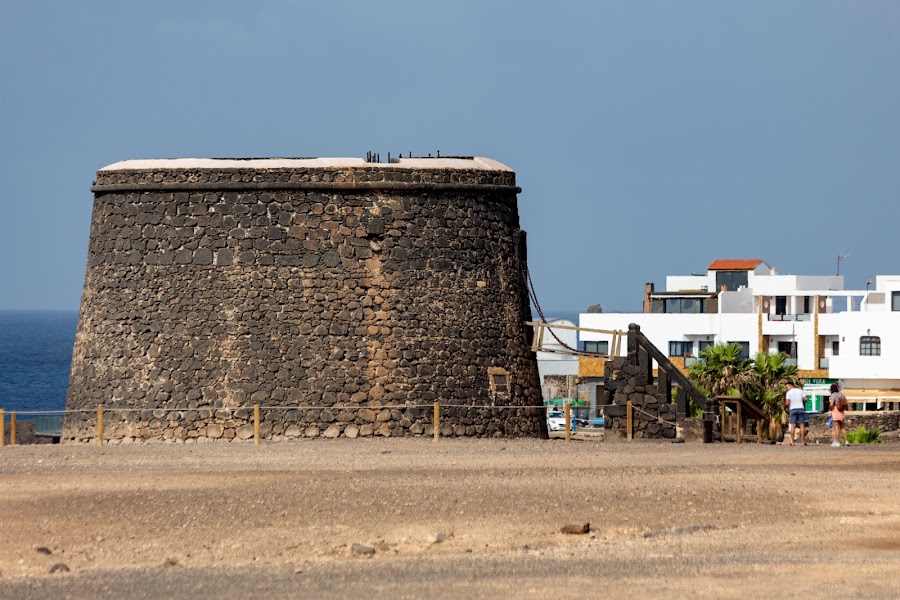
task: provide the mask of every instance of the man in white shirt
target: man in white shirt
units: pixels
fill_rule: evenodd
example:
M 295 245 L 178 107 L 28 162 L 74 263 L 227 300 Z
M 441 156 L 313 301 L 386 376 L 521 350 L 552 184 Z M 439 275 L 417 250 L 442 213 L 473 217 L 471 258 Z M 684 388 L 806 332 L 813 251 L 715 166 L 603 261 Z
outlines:
M 806 417 L 805 402 L 806 398 L 801 389 L 796 387 L 791 383 L 787 383 L 787 390 L 785 402 L 785 406 L 789 411 L 790 434 L 791 438 L 790 445 L 794 447 L 796 426 L 799 424 L 801 436 L 801 443 L 805 447 Z

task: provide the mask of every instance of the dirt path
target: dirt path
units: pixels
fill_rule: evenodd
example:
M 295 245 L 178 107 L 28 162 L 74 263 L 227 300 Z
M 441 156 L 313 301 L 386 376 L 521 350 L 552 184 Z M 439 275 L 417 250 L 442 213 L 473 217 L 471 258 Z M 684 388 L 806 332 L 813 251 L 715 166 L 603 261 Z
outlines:
M 239 592 L 267 598 L 300 595 L 347 597 L 373 593 L 390 597 L 647 597 L 900 597 L 900 445 L 843 448 L 592 442 L 521 440 L 452 440 L 435 444 L 423 439 L 301 441 L 254 447 L 248 444 L 115 446 L 26 446 L 0 449 L 0 597 L 202 597 Z M 559 529 L 570 522 L 591 522 L 590 535 L 563 535 Z M 70 572 L 49 574 L 51 566 L 64 563 Z

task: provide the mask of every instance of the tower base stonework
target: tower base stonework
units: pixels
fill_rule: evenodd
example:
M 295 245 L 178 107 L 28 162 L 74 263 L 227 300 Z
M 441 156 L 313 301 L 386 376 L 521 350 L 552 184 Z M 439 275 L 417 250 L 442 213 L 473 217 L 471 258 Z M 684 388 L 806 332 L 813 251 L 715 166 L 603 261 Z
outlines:
M 260 406 L 260 436 L 264 439 L 432 435 L 432 402 L 441 402 L 442 436 L 546 436 L 536 360 L 530 346 L 530 312 L 524 280 L 525 236 L 519 226 L 514 172 L 497 162 L 479 158 L 406 159 L 384 165 L 353 159 L 182 159 L 120 162 L 98 171 L 88 261 L 67 400 L 67 410 L 63 441 L 86 441 L 97 437 L 96 405 L 103 405 L 104 438 L 123 443 L 140 440 L 201 441 L 243 440 L 253 437 L 253 405 Z

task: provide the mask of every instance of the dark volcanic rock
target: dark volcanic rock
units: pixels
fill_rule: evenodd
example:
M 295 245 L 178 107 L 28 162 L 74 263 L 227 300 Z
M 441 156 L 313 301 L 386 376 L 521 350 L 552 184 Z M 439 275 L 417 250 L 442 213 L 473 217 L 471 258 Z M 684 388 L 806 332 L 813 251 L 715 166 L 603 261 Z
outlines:
M 590 532 L 590 525 L 587 521 L 582 523 L 573 523 L 565 525 L 561 528 L 561 532 L 565 534 L 586 534 Z
M 175 161 L 126 162 L 98 172 L 81 316 L 74 351 L 66 408 L 86 410 L 66 417 L 63 441 L 89 441 L 97 435 L 96 405 L 117 409 L 104 414 L 105 440 L 116 444 L 144 440 L 221 443 L 253 439 L 253 404 L 261 405 L 261 439 L 430 435 L 433 430 L 431 404 L 539 406 L 542 401 L 535 357 L 530 348 L 530 310 L 522 271 L 527 261 L 524 231 L 520 229 L 514 173 L 482 159 L 450 163 L 366 164 L 287 162 L 281 167 L 249 160 L 201 166 Z M 545 436 L 541 410 L 471 410 L 453 407 L 441 409 L 441 429 L 454 436 Z

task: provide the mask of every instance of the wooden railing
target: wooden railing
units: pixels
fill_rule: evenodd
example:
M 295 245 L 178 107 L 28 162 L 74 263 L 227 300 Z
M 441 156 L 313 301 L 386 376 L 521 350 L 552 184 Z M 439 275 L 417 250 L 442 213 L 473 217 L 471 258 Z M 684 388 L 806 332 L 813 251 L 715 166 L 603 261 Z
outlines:
M 679 393 L 677 412 L 683 415 L 687 413 L 687 401 L 686 394 L 693 398 L 697 405 L 705 410 L 707 403 L 707 396 L 698 388 L 671 362 L 667 356 L 663 353 L 640 331 L 640 327 L 635 324 L 630 324 L 628 334 L 628 349 L 629 353 L 643 350 L 651 358 L 656 361 L 658 369 L 658 385 L 668 387 L 669 382 L 674 383 L 684 393 Z M 651 368 L 648 362 L 647 369 Z

